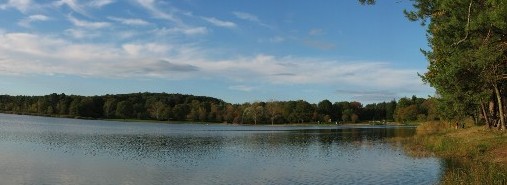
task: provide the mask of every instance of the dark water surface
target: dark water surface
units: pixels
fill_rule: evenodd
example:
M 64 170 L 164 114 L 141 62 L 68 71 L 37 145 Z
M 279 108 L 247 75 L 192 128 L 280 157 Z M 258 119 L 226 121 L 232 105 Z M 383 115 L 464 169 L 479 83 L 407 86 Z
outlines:
M 0 184 L 169 184 L 434 184 L 438 182 L 442 172 L 440 159 L 432 158 L 409 158 L 398 145 L 386 142 L 385 138 L 412 136 L 416 128 L 408 127 L 360 126 L 356 127 L 336 126 L 312 127 L 278 126 L 248 126 L 184 124 L 132 123 L 65 119 L 0 114 Z

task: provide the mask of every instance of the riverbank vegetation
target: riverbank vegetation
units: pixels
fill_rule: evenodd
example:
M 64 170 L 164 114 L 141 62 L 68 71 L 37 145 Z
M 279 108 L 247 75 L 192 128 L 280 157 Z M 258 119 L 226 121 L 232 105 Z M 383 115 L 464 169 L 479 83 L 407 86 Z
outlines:
M 473 120 L 467 119 L 465 129 L 456 129 L 454 123 L 438 122 L 429 122 L 421 124 L 417 127 L 417 133 L 414 137 L 404 138 L 401 139 L 406 152 L 410 155 L 417 157 L 436 156 L 442 158 L 442 163 L 444 168 L 441 180 L 442 184 L 507 184 L 507 160 L 505 157 L 507 154 L 507 133 L 500 131 L 492 131 L 486 126 L 474 126 Z
M 0 95 L 0 111 L 6 113 L 24 114 L 48 116 L 76 118 L 103 119 L 132 119 L 143 120 L 208 122 L 245 124 L 329 123 L 349 123 L 368 122 L 380 124 L 395 121 L 403 123 L 417 121 L 435 120 L 438 116 L 433 108 L 434 99 L 419 98 L 415 96 L 394 101 L 369 104 L 365 105 L 356 101 L 331 102 L 327 99 L 314 104 L 302 100 L 292 101 L 274 101 L 237 104 L 228 103 L 220 99 L 209 97 L 177 94 L 157 93 L 141 93 L 95 96 L 83 96 L 59 94 L 54 93 L 46 96 L 18 96 Z

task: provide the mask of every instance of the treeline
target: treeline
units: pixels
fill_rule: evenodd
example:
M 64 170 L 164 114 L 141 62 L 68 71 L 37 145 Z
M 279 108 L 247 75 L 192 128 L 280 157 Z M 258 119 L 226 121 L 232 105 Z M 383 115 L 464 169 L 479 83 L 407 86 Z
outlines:
M 337 102 L 333 103 L 328 100 L 324 100 L 315 105 L 302 100 L 294 101 L 275 101 L 238 104 L 227 103 L 222 100 L 210 97 L 177 94 L 157 93 L 141 93 L 95 96 L 83 96 L 59 94 L 54 93 L 46 96 L 18 96 L 0 95 L 0 111 L 7 113 L 94 119 L 126 119 L 188 121 L 248 124 L 275 124 L 321 122 L 321 123 L 340 122 L 354 123 L 362 121 L 392 121 L 405 122 L 430 119 L 436 119 L 431 110 L 433 104 L 431 99 L 418 98 L 414 96 L 410 98 L 402 98 L 398 102 L 394 101 L 370 104 L 364 106 L 359 102 Z

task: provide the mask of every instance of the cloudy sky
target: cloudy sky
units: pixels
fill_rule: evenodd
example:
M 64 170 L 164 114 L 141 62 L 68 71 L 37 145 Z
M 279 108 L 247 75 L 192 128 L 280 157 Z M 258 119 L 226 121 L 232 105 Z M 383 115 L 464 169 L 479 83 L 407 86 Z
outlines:
M 421 82 L 417 73 L 424 73 L 427 63 L 418 49 L 427 47 L 424 29 L 419 23 L 409 22 L 402 14 L 403 9 L 411 8 L 410 1 L 382 1 L 373 6 L 361 6 L 356 0 L 338 1 L 276 0 L 52 0 L 0 0 L 0 94 L 21 95 L 42 95 L 55 92 L 60 93 L 84 95 L 96 95 L 139 92 L 161 92 L 190 94 L 216 97 L 234 103 L 274 100 L 296 100 L 301 99 L 316 103 L 324 99 L 335 101 L 356 100 L 365 103 L 384 101 L 415 95 L 425 97 L 433 94 L 434 90 Z

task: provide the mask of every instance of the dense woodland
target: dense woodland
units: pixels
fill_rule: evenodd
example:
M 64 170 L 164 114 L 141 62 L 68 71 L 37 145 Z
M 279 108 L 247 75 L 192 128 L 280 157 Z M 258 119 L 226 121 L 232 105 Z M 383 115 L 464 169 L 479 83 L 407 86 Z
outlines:
M 436 111 L 432 109 L 434 100 L 414 97 L 410 98 L 401 98 L 398 102 L 394 101 L 371 104 L 364 106 L 359 102 L 337 102 L 333 103 L 328 100 L 324 100 L 315 105 L 302 100 L 294 101 L 276 101 L 235 104 L 228 103 L 216 98 L 190 95 L 159 93 L 142 93 L 94 96 L 82 96 L 59 94 L 54 93 L 46 96 L 14 96 L 4 95 L 0 96 L 0 111 L 8 113 L 95 119 L 128 119 L 184 121 L 250 124 L 319 123 L 354 123 L 368 121 L 375 121 L 379 122 L 392 121 L 405 122 L 420 121 L 437 119 Z

